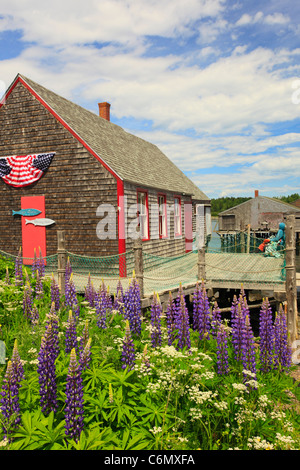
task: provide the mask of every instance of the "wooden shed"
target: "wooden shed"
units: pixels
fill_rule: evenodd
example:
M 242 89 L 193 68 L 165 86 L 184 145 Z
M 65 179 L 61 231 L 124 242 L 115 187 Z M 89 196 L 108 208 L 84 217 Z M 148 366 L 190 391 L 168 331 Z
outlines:
M 1 227 L 0 250 L 10 253 L 17 253 L 21 245 L 24 258 L 32 258 L 34 249 L 40 246 L 44 256 L 54 254 L 57 249 L 57 230 L 65 230 L 68 250 L 83 255 L 99 257 L 124 253 L 132 248 L 135 236 L 142 236 L 144 250 L 161 256 L 172 256 L 191 250 L 195 227 L 195 213 L 197 205 L 204 209 L 204 218 L 210 214 L 210 200 L 158 147 L 127 132 L 119 126 L 110 121 L 110 103 L 99 103 L 99 113 L 94 113 L 77 105 L 23 76 L 18 74 L 8 89 L 0 104 L 0 213 Z M 39 213 L 32 216 L 28 209 L 35 209 Z
M 279 222 L 284 222 L 285 217 L 288 215 L 295 215 L 296 221 L 295 233 L 300 232 L 300 208 L 273 198 L 262 196 L 260 196 L 258 191 L 255 191 L 255 197 L 245 202 L 234 207 L 221 212 L 218 217 L 219 233 L 246 231 L 249 224 L 252 231 L 262 233 L 273 233 L 278 231 Z

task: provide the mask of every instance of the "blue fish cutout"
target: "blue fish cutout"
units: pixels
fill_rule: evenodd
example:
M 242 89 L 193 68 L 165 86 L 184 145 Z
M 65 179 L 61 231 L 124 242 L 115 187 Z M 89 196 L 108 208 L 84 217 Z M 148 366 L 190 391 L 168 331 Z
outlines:
M 27 217 L 39 215 L 41 212 L 40 210 L 34 209 L 28 208 L 30 209 L 22 209 L 18 211 L 12 211 L 12 215 L 16 215 L 27 216 Z

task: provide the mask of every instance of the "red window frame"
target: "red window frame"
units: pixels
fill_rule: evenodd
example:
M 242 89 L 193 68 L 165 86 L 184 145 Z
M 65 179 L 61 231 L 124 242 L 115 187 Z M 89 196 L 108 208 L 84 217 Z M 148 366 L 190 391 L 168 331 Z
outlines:
M 177 237 L 182 236 L 182 221 L 181 204 L 181 197 L 179 196 L 174 196 L 174 236 Z M 175 201 L 178 200 L 179 213 L 177 216 L 176 211 L 176 205 Z M 176 228 L 176 218 L 178 218 L 179 231 L 177 233 Z
M 139 220 L 138 226 L 141 228 L 140 214 L 139 205 L 140 205 L 139 196 L 140 194 L 144 194 L 145 196 L 145 203 L 146 213 L 141 215 L 144 215 L 146 218 L 146 224 L 147 236 L 142 236 L 142 240 L 145 241 L 150 239 L 149 220 L 149 215 L 148 196 L 148 191 L 143 189 L 138 188 L 137 191 L 137 216 Z
M 163 239 L 168 237 L 167 218 L 167 211 L 166 194 L 160 193 L 158 193 L 158 199 L 157 197 L 158 205 L 158 210 L 159 222 L 158 226 L 159 230 L 159 239 Z M 163 206 L 163 208 L 161 211 L 161 206 Z M 162 198 L 163 202 L 160 201 Z

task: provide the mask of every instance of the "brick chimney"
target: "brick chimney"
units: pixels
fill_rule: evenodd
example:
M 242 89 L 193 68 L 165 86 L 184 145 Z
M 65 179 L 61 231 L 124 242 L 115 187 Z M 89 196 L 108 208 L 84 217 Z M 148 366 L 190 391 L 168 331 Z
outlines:
M 101 102 L 103 103 L 98 103 L 99 109 L 99 115 L 100 117 L 105 119 L 109 121 L 110 121 L 110 103 L 106 102 Z
M 255 190 L 255 197 L 258 197 L 259 195 L 259 191 L 257 190 Z

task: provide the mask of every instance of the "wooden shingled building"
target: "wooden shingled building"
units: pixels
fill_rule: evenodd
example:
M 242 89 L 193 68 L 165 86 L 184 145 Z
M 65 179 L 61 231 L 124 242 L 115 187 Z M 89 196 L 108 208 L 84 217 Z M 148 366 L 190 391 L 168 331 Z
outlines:
M 135 220 L 146 251 L 163 256 L 173 256 L 191 250 L 191 242 L 195 228 L 195 208 L 197 204 L 205 209 L 204 218 L 210 214 L 210 202 L 208 197 L 154 145 L 127 132 L 119 126 L 110 121 L 110 104 L 99 102 L 99 115 L 87 110 L 19 74 L 9 87 L 0 104 L 0 213 L 1 227 L 0 250 L 10 253 L 17 253 L 21 245 L 24 258 L 32 258 L 34 248 L 40 246 L 44 256 L 54 254 L 57 249 L 57 230 L 65 230 L 68 250 L 74 253 L 98 257 L 123 253 L 132 248 L 133 244 L 132 228 Z M 34 209 L 37 213 L 30 214 L 29 209 Z

